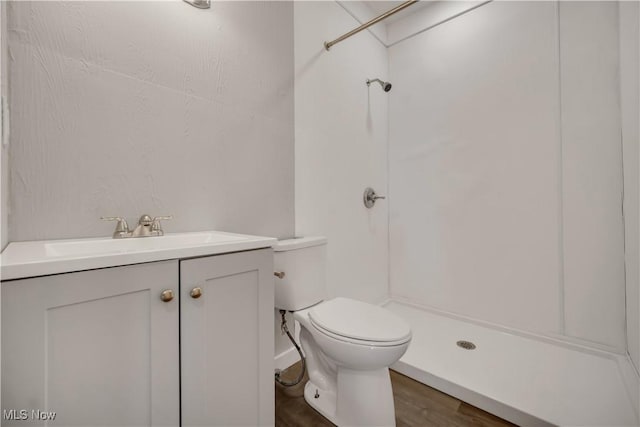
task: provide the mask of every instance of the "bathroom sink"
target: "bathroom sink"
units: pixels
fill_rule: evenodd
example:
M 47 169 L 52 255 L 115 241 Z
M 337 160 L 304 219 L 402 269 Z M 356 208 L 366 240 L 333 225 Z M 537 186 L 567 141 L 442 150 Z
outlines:
M 213 231 L 204 232 L 168 233 L 160 237 L 113 239 L 111 237 L 83 239 L 18 242 L 11 242 L 0 256 L 1 273 L 0 278 L 6 280 L 28 277 L 147 262 L 218 254 L 269 247 L 276 243 L 274 238 Z
M 227 233 L 211 232 L 196 232 L 194 233 L 168 233 L 161 237 L 134 238 L 120 239 L 104 238 L 92 239 L 51 241 L 44 244 L 46 256 L 56 257 L 61 256 L 89 256 L 93 254 L 120 253 L 134 252 L 144 250 L 160 250 L 185 247 L 217 244 L 247 240 L 247 237 Z

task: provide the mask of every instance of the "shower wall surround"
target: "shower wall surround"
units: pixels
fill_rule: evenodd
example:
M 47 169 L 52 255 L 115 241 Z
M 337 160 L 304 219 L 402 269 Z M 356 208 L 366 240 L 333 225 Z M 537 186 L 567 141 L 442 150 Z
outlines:
M 624 349 L 626 338 L 624 329 L 625 319 L 624 227 L 622 213 L 623 177 L 620 102 L 618 4 L 613 2 L 560 2 L 560 52 L 562 124 L 562 188 L 564 259 L 564 325 L 566 334 Z
M 382 302 L 388 296 L 388 200 L 379 200 L 372 209 L 365 208 L 362 199 L 365 188 L 371 186 L 380 194 L 387 194 L 387 161 L 388 101 L 394 92 L 384 93 L 378 84 L 367 87 L 366 78 L 388 79 L 388 51 L 371 33 L 365 31 L 334 47 L 328 53 L 323 47 L 323 41 L 332 40 L 360 24 L 336 2 L 294 2 L 295 32 L 295 210 L 297 235 L 324 235 L 328 236 L 327 257 L 327 278 L 329 297 L 344 296 L 374 303 Z
M 290 238 L 294 231 L 293 6 L 291 2 L 217 2 L 208 10 L 200 10 L 181 2 L 69 2 L 9 2 L 8 7 L 12 122 L 9 238 L 14 241 L 111 235 L 114 224 L 99 221 L 101 215 L 123 215 L 133 220 L 142 213 L 175 215 L 164 227 L 168 232 L 213 229 Z
M 625 310 L 624 245 L 622 215 L 622 158 L 620 134 L 618 33 L 618 5 L 614 2 L 492 2 L 389 48 L 391 80 L 395 89 L 390 101 L 390 258 L 392 296 L 430 307 L 510 327 L 560 337 L 621 352 L 625 351 Z
M 624 197 L 625 241 L 627 324 L 627 331 L 628 349 L 636 368 L 640 373 L 640 297 L 639 244 L 640 226 L 639 222 L 640 176 L 639 172 L 640 154 L 640 126 L 638 122 L 640 115 L 640 2 L 623 2 L 619 4 L 621 80 L 621 106 L 624 171 Z
M 295 78 L 295 231 L 297 236 L 323 235 L 328 237 L 327 254 L 327 282 L 329 297 L 344 296 L 375 303 L 381 302 L 388 297 L 388 206 L 382 201 L 373 209 L 366 209 L 361 201 L 365 187 L 372 186 L 382 195 L 387 192 L 387 168 L 388 96 L 378 86 L 367 88 L 366 78 L 387 77 L 388 61 L 386 49 L 370 32 L 364 32 L 344 43 L 334 46 L 329 53 L 323 49 L 323 43 L 360 24 L 337 2 L 316 1 L 311 2 L 294 2 Z M 276 312 L 274 324 L 276 368 L 285 368 L 297 360 L 298 356 L 287 338 L 280 330 L 280 315 Z M 376 37 L 385 37 L 384 26 L 377 26 Z

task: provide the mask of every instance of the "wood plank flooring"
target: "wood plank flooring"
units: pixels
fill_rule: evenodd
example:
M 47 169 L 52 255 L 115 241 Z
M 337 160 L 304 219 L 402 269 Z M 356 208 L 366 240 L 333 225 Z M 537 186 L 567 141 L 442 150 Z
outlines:
M 396 422 L 398 427 L 511 427 L 515 425 L 432 388 L 391 370 L 391 376 L 396 413 Z M 286 388 L 276 384 L 276 402 L 275 406 L 277 427 L 329 427 L 333 425 L 313 409 L 304 400 L 303 391 L 306 380 L 306 374 L 305 379 L 300 385 Z M 291 380 L 299 373 L 299 363 L 281 373 L 284 379 Z

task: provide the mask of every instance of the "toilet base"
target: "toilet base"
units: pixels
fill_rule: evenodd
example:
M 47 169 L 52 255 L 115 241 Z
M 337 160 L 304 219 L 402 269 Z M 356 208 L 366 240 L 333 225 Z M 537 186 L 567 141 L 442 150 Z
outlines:
M 336 419 L 335 413 L 336 409 L 336 396 L 334 392 L 319 389 L 319 388 L 310 381 L 308 381 L 304 389 L 304 397 L 306 402 L 314 409 L 334 424 L 339 425 Z
M 395 426 L 395 413 L 391 383 L 388 369 L 387 367 L 373 371 L 362 371 L 339 368 L 337 382 L 337 391 L 320 389 L 312 381 L 308 381 L 304 390 L 304 396 L 307 403 L 322 415 L 337 426 Z

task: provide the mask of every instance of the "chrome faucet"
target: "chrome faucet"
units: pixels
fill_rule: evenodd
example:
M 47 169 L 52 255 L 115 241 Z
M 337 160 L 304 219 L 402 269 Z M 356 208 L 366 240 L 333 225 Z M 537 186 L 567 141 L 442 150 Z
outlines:
M 101 217 L 102 220 L 111 221 L 117 221 L 116 229 L 113 234 L 113 239 L 129 238 L 146 237 L 163 236 L 164 234 L 161 223 L 162 220 L 169 220 L 173 218 L 172 216 L 160 216 L 152 218 L 149 215 L 145 214 L 140 217 L 137 227 L 131 232 L 125 219 L 121 217 Z
M 151 225 L 153 222 L 152 218 L 149 215 L 145 214 L 139 218 L 138 224 L 131 234 L 131 237 L 151 237 Z

